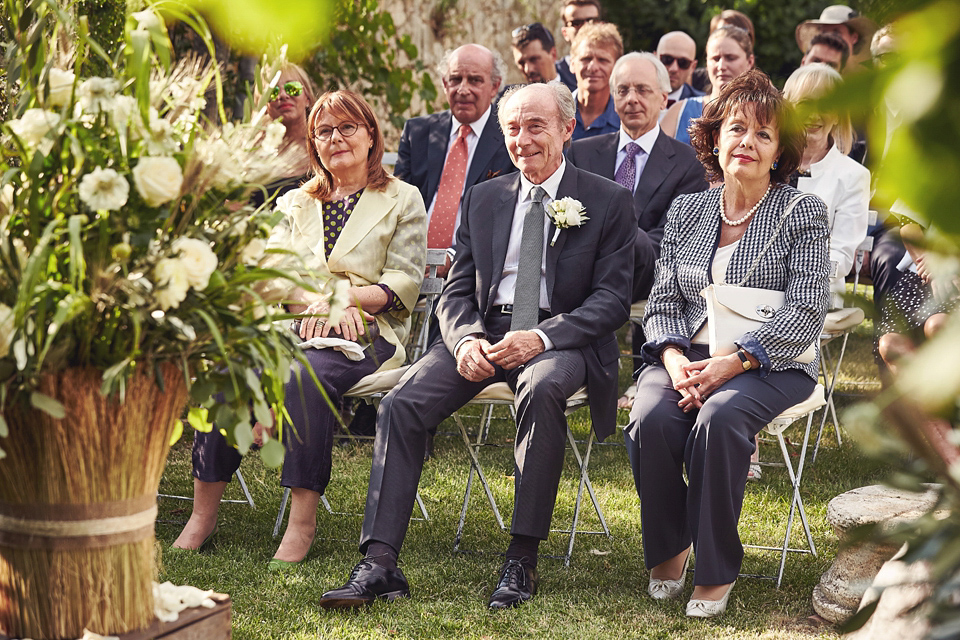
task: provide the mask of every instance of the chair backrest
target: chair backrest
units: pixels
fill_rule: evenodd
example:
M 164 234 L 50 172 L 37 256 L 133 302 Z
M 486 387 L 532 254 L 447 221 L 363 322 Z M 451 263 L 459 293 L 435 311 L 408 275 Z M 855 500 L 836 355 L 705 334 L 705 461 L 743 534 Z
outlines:
M 385 168 L 388 168 L 391 174 L 393 173 L 395 166 L 398 160 L 398 152 L 384 152 L 381 163 Z
M 437 275 L 438 268 L 445 264 L 447 256 L 446 249 L 427 249 L 426 264 L 427 271 L 420 288 L 420 294 L 423 299 L 423 305 L 422 310 L 418 304 L 416 311 L 422 314 L 422 322 L 410 347 L 408 356 L 410 362 L 416 361 L 428 346 L 430 324 L 437 298 L 443 289 L 444 279 Z

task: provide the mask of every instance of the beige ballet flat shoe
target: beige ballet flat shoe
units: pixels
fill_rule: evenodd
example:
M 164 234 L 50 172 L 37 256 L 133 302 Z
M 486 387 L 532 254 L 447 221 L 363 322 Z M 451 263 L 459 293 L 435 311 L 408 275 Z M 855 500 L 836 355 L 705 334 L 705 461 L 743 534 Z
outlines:
M 678 597 L 683 591 L 685 583 L 687 568 L 693 552 L 693 547 L 691 544 L 684 562 L 681 577 L 676 580 L 651 578 L 648 587 L 648 593 L 650 597 L 656 600 L 665 600 Z
M 686 610 L 687 617 L 706 618 L 710 618 L 721 615 L 726 609 L 730 594 L 736 581 L 729 585 L 726 592 L 720 600 L 706 600 L 692 599 L 687 603 Z

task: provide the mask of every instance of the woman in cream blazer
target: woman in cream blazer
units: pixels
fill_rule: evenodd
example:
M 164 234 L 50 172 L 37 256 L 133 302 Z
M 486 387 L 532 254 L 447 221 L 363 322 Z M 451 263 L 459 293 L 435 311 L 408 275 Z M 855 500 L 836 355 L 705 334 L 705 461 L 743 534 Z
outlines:
M 286 450 L 281 485 L 291 488 L 292 502 L 287 530 L 268 568 L 275 570 L 291 569 L 305 558 L 316 532 L 316 509 L 330 478 L 333 434 L 342 395 L 368 373 L 401 365 L 405 356 L 403 346 L 410 329 L 410 313 L 416 302 L 424 272 L 426 249 L 426 215 L 420 191 L 388 175 L 381 166 L 384 145 L 381 130 L 370 106 L 362 97 L 347 90 L 325 93 L 312 108 L 308 124 L 308 145 L 315 176 L 306 184 L 279 197 L 275 208 L 284 214 L 267 243 L 267 261 L 286 270 L 296 271 L 311 290 L 297 287 L 287 280 L 278 279 L 257 290 L 265 300 L 280 302 L 300 317 L 293 325 L 301 339 L 321 348 L 303 349 L 310 372 L 297 362 L 286 386 L 285 408 L 291 423 L 281 433 Z M 190 519 L 174 546 L 197 550 L 216 532 L 217 507 L 225 487 L 240 464 L 240 455 L 215 428 L 210 434 L 196 433 L 193 450 L 194 508 Z M 352 357 L 324 342 L 331 338 L 345 338 L 363 349 Z

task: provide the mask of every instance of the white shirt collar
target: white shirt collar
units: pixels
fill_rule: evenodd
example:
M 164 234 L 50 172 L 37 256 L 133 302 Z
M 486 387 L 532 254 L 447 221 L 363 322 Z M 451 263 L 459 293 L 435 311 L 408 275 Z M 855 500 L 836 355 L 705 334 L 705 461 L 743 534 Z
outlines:
M 492 106 L 487 108 L 483 114 L 475 121 L 469 124 L 474 134 L 479 138 L 491 114 Z M 455 116 L 452 116 L 451 121 L 451 137 L 456 137 L 460 127 L 463 123 L 459 122 Z
M 649 156 L 660 133 L 660 128 L 659 124 L 655 124 L 653 128 L 635 140 L 634 141 L 621 125 L 620 136 L 617 149 L 618 151 L 623 151 L 625 146 L 630 142 L 634 142 L 639 145 L 644 152 Z
M 563 158 L 559 167 L 552 175 L 539 185 L 535 185 L 524 176 L 521 171 L 520 176 L 520 202 L 526 201 L 530 199 L 530 191 L 535 186 L 539 186 L 543 188 L 551 200 L 557 199 L 557 194 L 566 166 L 565 158 Z

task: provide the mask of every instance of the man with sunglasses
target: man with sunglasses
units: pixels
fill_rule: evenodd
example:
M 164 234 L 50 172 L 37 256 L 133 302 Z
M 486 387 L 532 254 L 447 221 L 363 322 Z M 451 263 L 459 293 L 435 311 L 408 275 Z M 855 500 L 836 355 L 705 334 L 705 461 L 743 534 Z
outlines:
M 673 31 L 662 36 L 657 47 L 657 55 L 668 71 L 671 90 L 667 97 L 666 109 L 676 102 L 691 97 L 705 95 L 691 86 L 693 73 L 697 66 L 696 53 L 696 44 L 692 37 L 681 31 Z
M 561 10 L 563 25 L 561 33 L 565 41 L 572 46 L 573 41 L 582 26 L 587 24 L 601 21 L 601 6 L 599 0 L 566 0 Z M 571 57 L 568 55 L 556 62 L 556 69 L 560 80 L 573 92 L 577 87 L 576 77 L 571 68 Z
M 555 80 L 558 74 L 556 70 L 557 54 L 554 38 L 550 31 L 539 22 L 515 28 L 512 33 L 512 50 L 515 63 L 526 78 L 527 83 L 545 83 Z

